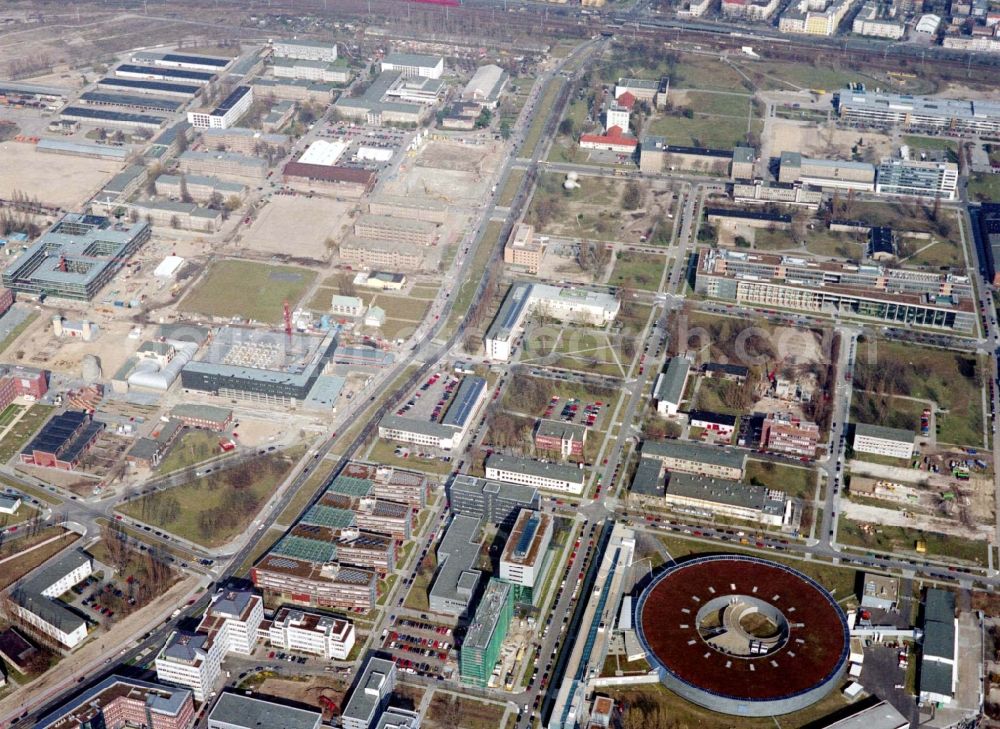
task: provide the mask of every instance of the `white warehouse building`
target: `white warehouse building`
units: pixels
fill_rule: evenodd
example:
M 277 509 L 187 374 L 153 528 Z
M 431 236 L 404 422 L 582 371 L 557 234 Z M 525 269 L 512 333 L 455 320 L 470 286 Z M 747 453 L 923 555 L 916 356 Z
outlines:
M 914 433 L 910 431 L 877 425 L 865 424 L 856 424 L 853 444 L 853 449 L 857 452 L 888 456 L 907 460 L 913 456 L 914 448 Z
M 576 495 L 582 494 L 585 481 L 585 473 L 583 469 L 569 464 L 546 462 L 495 453 L 487 458 L 485 472 L 486 478 L 529 486 L 543 490 Z
M 508 361 L 512 353 L 513 343 L 528 316 L 535 310 L 540 310 L 546 315 L 557 320 L 603 326 L 615 320 L 620 308 L 620 302 L 614 295 L 582 289 L 539 284 L 521 281 L 512 286 L 484 338 L 487 357 L 500 361 Z
M 337 43 L 299 39 L 286 39 L 273 42 L 273 55 L 278 58 L 290 58 L 325 62 L 331 63 L 337 60 Z
M 398 71 L 405 77 L 420 76 L 435 79 L 440 79 L 443 73 L 444 61 L 442 57 L 418 54 L 398 53 L 389 53 L 381 62 L 381 72 Z

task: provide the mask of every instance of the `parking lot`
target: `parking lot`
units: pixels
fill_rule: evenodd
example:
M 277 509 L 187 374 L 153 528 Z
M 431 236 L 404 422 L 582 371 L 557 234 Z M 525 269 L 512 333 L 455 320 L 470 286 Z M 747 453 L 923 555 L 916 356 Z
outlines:
M 409 399 L 396 411 L 396 415 L 428 420 L 430 422 L 439 422 L 446 411 L 449 402 L 460 382 L 460 378 L 455 375 L 437 372 L 432 375 L 412 393 Z
M 567 423 L 582 425 L 588 428 L 595 427 L 606 404 L 602 401 L 586 402 L 576 398 L 571 398 L 563 400 L 558 396 L 552 396 L 543 415 L 547 419 L 558 419 Z
M 383 631 L 382 648 L 393 654 L 400 669 L 405 672 L 425 677 L 438 679 L 450 676 L 453 672 L 456 656 L 454 630 L 450 627 L 404 617 L 397 618 L 392 620 L 391 627 Z

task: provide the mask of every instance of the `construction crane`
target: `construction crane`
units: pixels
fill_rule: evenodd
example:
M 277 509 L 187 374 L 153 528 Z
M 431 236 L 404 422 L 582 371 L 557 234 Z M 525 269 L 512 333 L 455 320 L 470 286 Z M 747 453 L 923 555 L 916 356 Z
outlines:
M 289 347 L 291 346 L 292 338 L 292 319 L 290 307 L 288 300 L 286 299 L 283 303 L 283 312 L 286 336 L 287 336 Z

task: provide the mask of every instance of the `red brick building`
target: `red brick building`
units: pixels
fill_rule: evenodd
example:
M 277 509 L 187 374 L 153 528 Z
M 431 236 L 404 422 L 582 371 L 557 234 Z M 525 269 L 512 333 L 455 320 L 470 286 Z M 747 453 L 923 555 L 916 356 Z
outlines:
M 42 719 L 40 725 L 50 729 L 83 729 L 87 727 L 105 727 L 109 729 L 123 729 L 127 727 L 145 727 L 149 729 L 191 729 L 196 719 L 191 690 L 113 675 L 73 699 Z
M 535 434 L 535 448 L 540 450 L 559 453 L 562 458 L 574 457 L 583 458 L 587 430 L 584 426 L 570 423 L 541 419 L 538 424 Z
M 761 449 L 769 452 L 801 457 L 814 458 L 820 434 L 818 425 L 787 413 L 770 413 L 764 421 L 761 438 Z

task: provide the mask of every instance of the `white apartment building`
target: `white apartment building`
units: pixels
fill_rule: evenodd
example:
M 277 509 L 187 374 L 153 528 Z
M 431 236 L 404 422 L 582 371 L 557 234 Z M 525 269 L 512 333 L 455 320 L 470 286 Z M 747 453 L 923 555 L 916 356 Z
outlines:
M 262 597 L 247 590 L 224 590 L 216 593 L 197 630 L 206 633 L 216 633 L 216 639 L 221 645 L 224 653 L 233 652 L 248 655 L 252 653 L 258 639 L 259 628 L 264 618 Z
M 610 129 L 616 126 L 620 128 L 623 133 L 629 131 L 630 113 L 629 109 L 623 106 L 613 103 L 606 109 L 606 121 L 605 128 Z
M 286 39 L 273 42 L 273 56 L 277 58 L 291 58 L 326 62 L 331 63 L 337 60 L 337 43 L 299 39 Z
M 173 631 L 154 661 L 158 680 L 186 687 L 192 690 L 196 701 L 204 702 L 211 697 L 220 675 L 223 651 L 220 643 L 216 641 L 212 635 L 180 631 Z
M 398 53 L 389 53 L 381 63 L 381 71 L 399 71 L 404 77 L 421 76 L 434 79 L 440 79 L 443 73 L 444 61 L 442 57 L 418 54 Z
M 584 470 L 574 465 L 539 461 L 500 454 L 492 454 L 486 461 L 486 478 L 529 486 L 544 490 L 579 495 L 583 492 L 585 477 Z
M 354 626 L 346 620 L 290 608 L 281 608 L 272 620 L 261 628 L 262 637 L 266 638 L 272 647 L 318 655 L 330 660 L 346 660 L 355 642 L 355 633 Z
M 188 122 L 196 128 L 218 128 L 225 129 L 235 125 L 240 118 L 249 110 L 253 102 L 253 94 L 251 86 L 241 85 L 235 88 L 223 101 L 220 105 L 210 112 L 202 110 L 188 112 Z
M 888 456 L 907 460 L 913 456 L 914 448 L 914 432 L 877 425 L 863 424 L 856 424 L 853 447 L 856 452 Z

